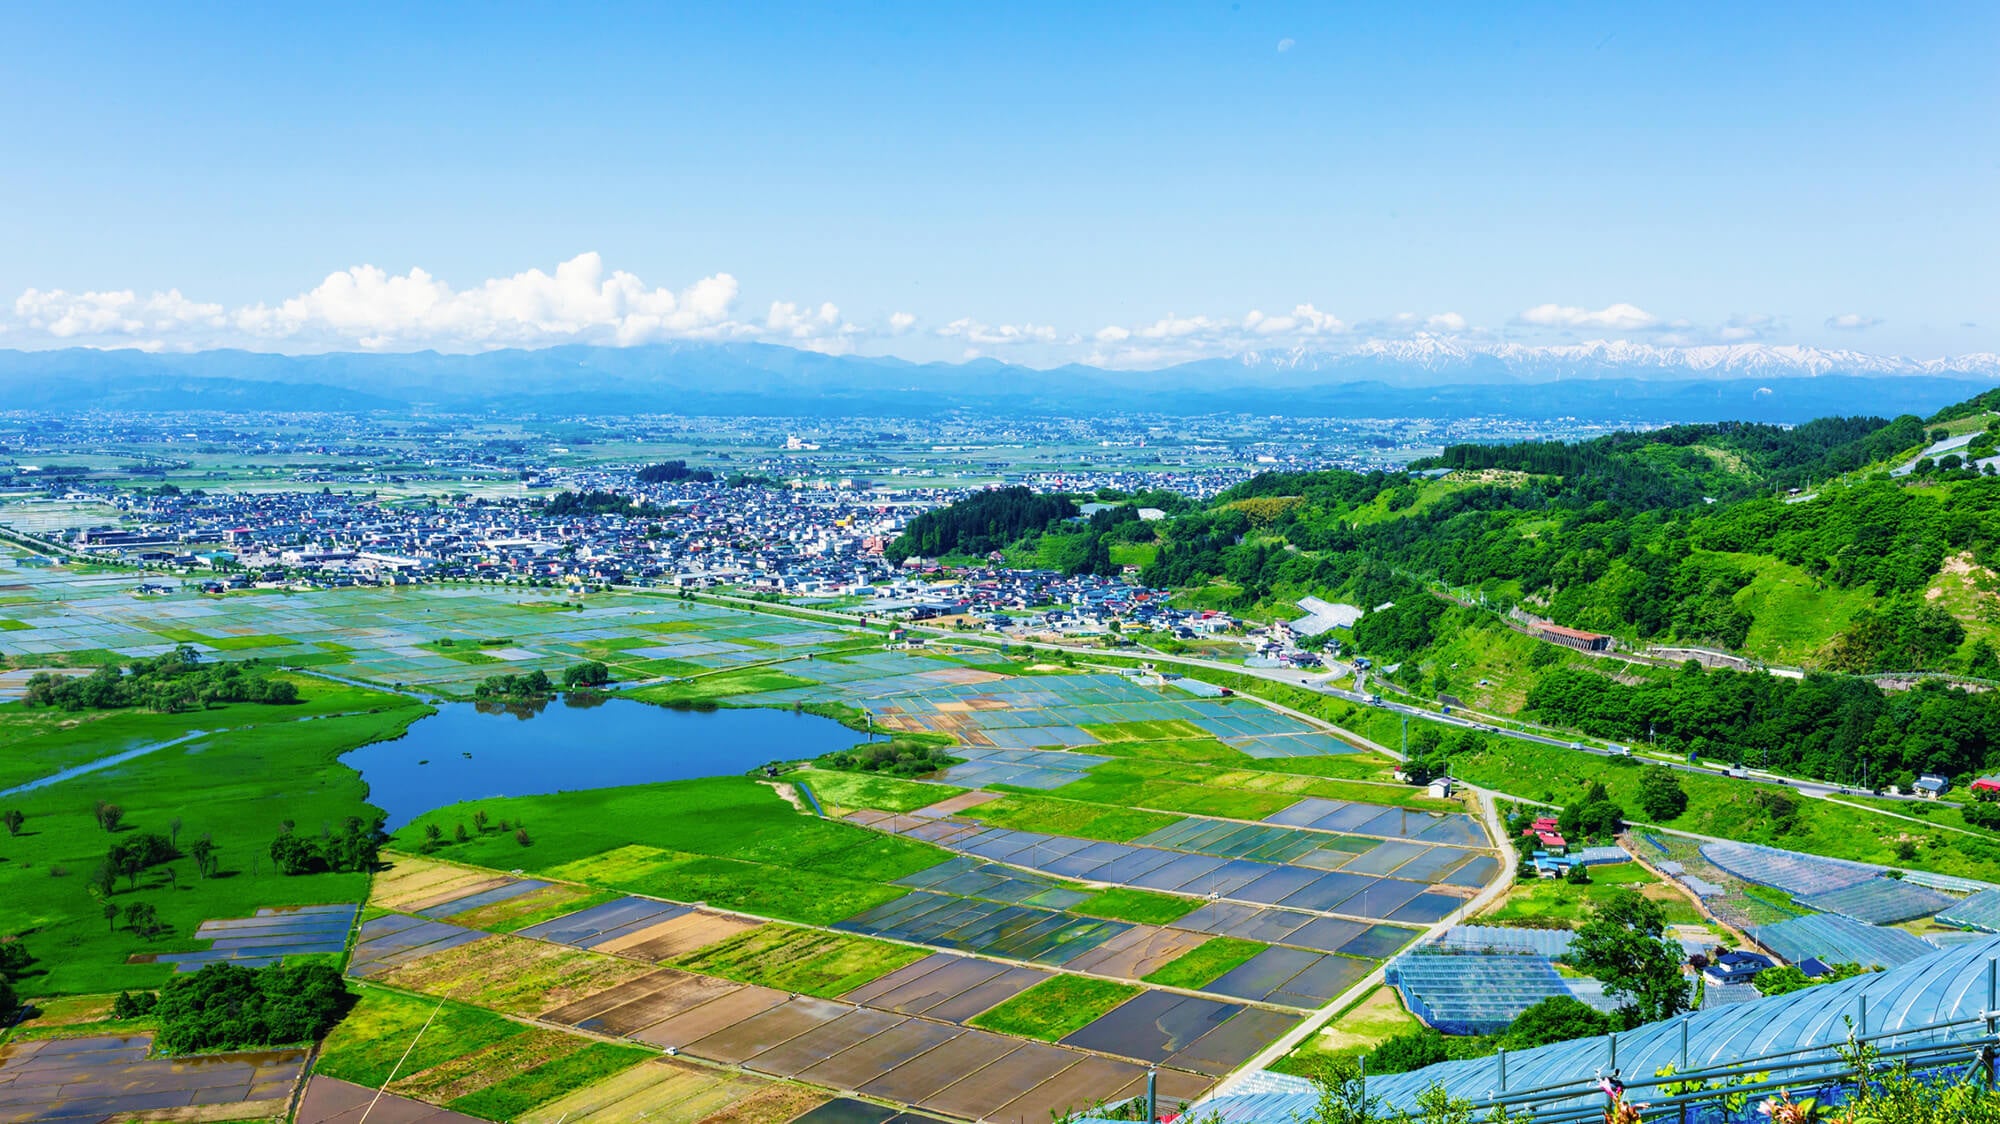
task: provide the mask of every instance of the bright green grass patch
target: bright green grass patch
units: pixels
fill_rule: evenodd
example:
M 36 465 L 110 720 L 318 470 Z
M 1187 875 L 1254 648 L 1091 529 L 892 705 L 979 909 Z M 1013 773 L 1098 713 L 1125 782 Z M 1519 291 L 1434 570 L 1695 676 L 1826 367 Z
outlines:
M 1115 565 L 1121 566 L 1130 565 L 1143 567 L 1151 564 L 1159 551 L 1159 543 L 1114 543 L 1109 548 L 1110 560 Z
M 921 808 L 967 791 L 963 788 L 914 782 L 897 778 L 817 769 L 804 769 L 785 775 L 787 780 L 807 784 L 823 806 L 851 809 L 873 809 L 899 813 Z
M 189 629 L 173 628 L 155 628 L 148 630 L 168 641 L 177 644 L 186 644 L 207 643 L 210 638 L 204 634 Z
M 607 1077 L 655 1056 L 655 1052 L 642 1047 L 600 1042 L 594 1042 L 577 1052 L 556 1058 L 480 1090 L 449 1102 L 448 1107 L 461 1112 L 496 1120 L 511 1120 L 520 1113 Z
M 642 658 L 606 659 L 610 665 L 641 678 L 681 677 L 705 671 L 701 666 L 687 661 L 663 658 L 656 659 Z
M 1186 915 L 1202 904 L 1199 900 L 1124 887 L 1101 891 L 1072 908 L 1078 913 L 1145 924 L 1165 925 Z
M 1082 778 L 1053 790 L 1065 799 L 1129 807 L 1136 807 L 1246 819 L 1261 819 L 1296 802 L 1296 797 L 1204 784 L 1191 784 L 1160 774 L 1158 770 L 1139 768 L 1140 762 L 1114 761 L 1094 768 Z
M 690 679 L 644 687 L 628 692 L 628 696 L 649 702 L 668 704 L 678 701 L 718 700 L 744 694 L 770 692 L 812 685 L 811 681 L 776 669 L 759 667 L 735 669 L 708 674 L 698 674 Z
M 1076 1031 L 1140 992 L 1140 988 L 1110 981 L 1071 975 L 1059 975 L 1032 987 L 971 1020 L 969 1026 L 1046 1041 L 1056 1041 Z
M 1204 739 L 1210 737 L 1205 731 L 1186 719 L 1161 719 L 1085 725 L 1079 727 L 1104 743 L 1155 741 L 1174 739 Z
M 944 861 L 950 855 L 930 845 L 799 812 L 768 787 L 742 776 L 478 801 L 491 817 L 526 824 L 535 842 L 522 848 L 511 835 L 485 834 L 447 849 L 452 860 L 504 870 L 519 868 L 586 883 L 688 901 L 702 900 L 750 913 L 826 925 L 906 893 L 886 883 Z M 411 852 L 421 846 L 425 824 L 436 823 L 446 831 L 472 813 L 469 803 L 424 814 L 397 833 L 397 848 Z
M 252 635 L 250 636 L 220 636 L 207 639 L 202 642 L 219 651 L 242 651 L 268 648 L 293 646 L 299 642 L 287 637 L 270 635 Z
M 1090 752 L 1140 759 L 1253 767 L 1256 760 L 1215 738 L 1205 736 L 1200 738 L 1113 742 L 1087 747 Z M 1327 760 L 1322 757 L 1305 760 Z
M 365 984 L 357 984 L 358 1003 L 325 1039 L 315 1072 L 370 1087 L 378 1087 L 390 1078 L 392 1070 L 405 1077 L 527 1031 L 527 1027 L 490 1012 L 452 1001 L 413 996 Z M 416 1037 L 428 1018 L 431 1026 Z M 407 1049 L 409 1057 L 395 1068 Z
M 926 949 L 772 923 L 749 931 L 678 959 L 676 966 L 747 983 L 831 999 L 931 954 Z
M 1647 869 L 1636 862 L 1589 867 L 1591 882 L 1586 885 L 1572 885 L 1560 879 L 1538 879 L 1516 883 L 1498 907 L 1481 918 L 1481 922 L 1550 924 L 1569 928 L 1586 921 L 1595 907 L 1624 890 L 1635 890 L 1662 907 L 1669 923 L 1701 924 L 1700 912 L 1681 893 L 1665 885 Z
M 1023 792 L 1010 792 L 1000 799 L 968 809 L 964 815 L 990 825 L 1115 842 L 1125 842 L 1179 822 L 1181 817 L 1125 808 L 1108 808 L 1101 805 Z
M 31 630 L 34 626 L 15 619 L 0 618 L 0 632 L 22 631 Z
M 700 632 L 714 626 L 715 621 L 674 620 L 643 623 L 633 626 L 652 633 L 671 634 L 689 632 Z
M 1260 942 L 1228 937 L 1214 937 L 1142 978 L 1147 982 L 1164 986 L 1197 989 L 1250 959 L 1268 947 Z
M 1731 598 L 1735 606 L 1752 614 L 1752 624 L 1742 650 L 1775 661 L 1798 664 L 1810 659 L 1834 636 L 1846 630 L 1856 613 L 1876 605 L 1876 599 L 1865 590 L 1842 589 L 1818 581 L 1800 568 L 1765 555 L 1725 553 L 1718 556 L 1756 576 Z
M 116 729 L 145 743 L 161 733 L 207 728 L 217 733 L 6 799 L 28 817 L 21 836 L 0 838 L 0 894 L 7 930 L 26 933 L 36 964 L 18 985 L 29 996 L 104 992 L 156 986 L 171 974 L 170 964 L 128 962 L 133 954 L 191 950 L 206 945 L 191 934 L 206 919 L 248 917 L 261 907 L 363 901 L 369 876 L 337 873 L 284 876 L 273 871 L 267 852 L 284 819 L 303 825 L 340 824 L 347 816 L 373 816 L 360 776 L 337 760 L 341 754 L 365 744 L 397 736 L 431 709 L 403 698 L 300 678 L 303 703 L 283 708 L 244 704 L 188 715 L 110 714 L 91 724 L 41 733 L 61 743 L 16 748 L 8 758 L 39 757 L 32 774 L 44 775 L 53 759 L 95 758 L 109 748 L 78 746 L 76 730 Z M 120 805 L 130 829 L 165 833 L 180 819 L 182 843 L 209 833 L 224 877 L 200 879 L 186 860 L 151 870 L 132 888 L 121 877 L 108 900 L 122 908 L 139 901 L 153 905 L 167 931 L 148 942 L 124 927 L 108 927 L 86 885 L 90 873 L 104 858 L 110 839 L 94 822 L 93 807 L 99 799 Z M 380 712 L 341 713 L 368 699 L 384 702 Z
M 481 651 L 477 641 L 455 641 L 448 643 L 442 640 L 431 640 L 414 646 L 464 664 L 473 665 L 491 664 L 503 662 L 496 657 Z

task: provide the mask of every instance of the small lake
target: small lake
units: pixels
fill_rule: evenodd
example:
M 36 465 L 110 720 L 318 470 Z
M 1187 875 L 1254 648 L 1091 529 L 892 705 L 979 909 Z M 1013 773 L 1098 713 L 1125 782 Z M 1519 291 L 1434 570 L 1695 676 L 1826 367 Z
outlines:
M 519 796 L 746 773 L 768 762 L 805 759 L 854 745 L 866 737 L 818 715 L 766 709 L 677 710 L 626 699 L 599 697 L 553 700 L 532 707 L 466 703 L 440 703 L 436 715 L 419 720 L 399 739 L 371 744 L 345 754 L 340 760 L 359 771 L 370 790 L 369 801 L 387 812 L 387 827 L 394 831 L 426 811 L 457 802 L 503 796 Z

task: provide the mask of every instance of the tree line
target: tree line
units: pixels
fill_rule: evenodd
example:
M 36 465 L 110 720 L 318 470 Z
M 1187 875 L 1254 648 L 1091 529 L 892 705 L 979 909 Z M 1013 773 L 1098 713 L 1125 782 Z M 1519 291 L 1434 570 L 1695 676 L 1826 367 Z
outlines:
M 196 649 L 181 644 L 173 652 L 149 659 L 136 659 L 122 666 L 105 663 L 86 676 L 67 676 L 41 671 L 29 678 L 23 700 L 29 707 L 50 707 L 73 712 L 142 706 L 163 713 L 177 713 L 221 704 L 246 702 L 280 705 L 295 703 L 300 695 L 294 682 L 273 676 L 260 662 L 202 662 Z

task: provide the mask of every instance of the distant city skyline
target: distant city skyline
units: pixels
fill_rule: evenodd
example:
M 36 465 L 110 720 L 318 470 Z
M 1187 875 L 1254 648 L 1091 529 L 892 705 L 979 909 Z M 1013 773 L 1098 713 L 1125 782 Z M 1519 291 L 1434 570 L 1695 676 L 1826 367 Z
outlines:
M 597 7 L 575 10 L 429 5 L 418 11 L 74 6 L 19 9 L 1 46 L 0 348 L 454 351 L 691 339 L 764 341 L 836 353 L 1141 368 L 1256 351 L 1346 353 L 1414 342 L 1477 352 L 1612 342 L 1635 348 L 1801 347 L 1928 359 L 2000 351 L 2000 129 L 1994 119 L 2000 12 L 1989 5 L 1610 9 L 1575 4 L 1427 11 L 1227 3 L 1164 7 Z

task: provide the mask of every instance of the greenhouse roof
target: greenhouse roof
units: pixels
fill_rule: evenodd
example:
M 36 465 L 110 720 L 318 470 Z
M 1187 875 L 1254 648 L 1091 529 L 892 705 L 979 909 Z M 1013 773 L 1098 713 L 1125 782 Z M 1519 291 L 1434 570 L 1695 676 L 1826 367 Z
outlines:
M 1672 1066 L 1681 1073 L 1759 1062 L 1780 1075 L 1785 1065 L 1762 1061 L 1774 1054 L 1791 1053 L 1798 1065 L 1825 1060 L 1850 1036 L 1850 1021 L 1873 1037 L 1904 1030 L 1896 1045 L 1976 1039 L 1982 1033 L 1978 1023 L 1939 1029 L 1930 1024 L 1984 1015 L 1989 997 L 1989 962 L 2000 957 L 2000 935 L 1946 948 L 1891 970 L 1699 1012 L 1615 1035 L 1617 1067 L 1630 1079 Z M 1454 1096 L 1485 1104 L 1503 1093 L 1588 1082 L 1612 1068 L 1611 1038 L 1602 1035 L 1504 1055 L 1504 1082 L 1497 1057 L 1443 1063 L 1412 1072 L 1369 1078 L 1366 1091 L 1392 1108 L 1414 1109 L 1417 1096 L 1435 1083 Z M 1224 1120 L 1250 1124 L 1288 1124 L 1290 1117 L 1272 1105 L 1278 1098 L 1262 1097 L 1257 1117 L 1230 1112 L 1226 1094 L 1198 1106 L 1198 1116 L 1213 1108 Z M 1561 1098 L 1578 1105 L 1578 1089 L 1552 1095 L 1550 1108 Z M 1314 1102 L 1302 1092 L 1307 1099 L 1294 1107 L 1309 1116 Z

